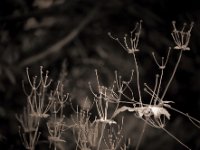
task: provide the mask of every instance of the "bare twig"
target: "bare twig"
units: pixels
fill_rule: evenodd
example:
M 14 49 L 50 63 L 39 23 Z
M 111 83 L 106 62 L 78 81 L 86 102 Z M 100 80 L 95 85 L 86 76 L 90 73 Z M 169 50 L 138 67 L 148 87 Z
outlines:
M 81 31 L 93 18 L 95 15 L 97 11 L 97 8 L 99 7 L 96 7 L 90 12 L 89 13 L 81 23 L 80 21 L 80 24 L 67 35 L 62 39 L 56 43 L 50 46 L 47 50 L 43 51 L 41 51 L 41 53 L 34 55 L 22 61 L 19 65 L 20 68 L 24 67 L 28 65 L 36 62 L 43 59 L 48 56 L 52 54 L 57 53 L 66 45 L 70 43 Z

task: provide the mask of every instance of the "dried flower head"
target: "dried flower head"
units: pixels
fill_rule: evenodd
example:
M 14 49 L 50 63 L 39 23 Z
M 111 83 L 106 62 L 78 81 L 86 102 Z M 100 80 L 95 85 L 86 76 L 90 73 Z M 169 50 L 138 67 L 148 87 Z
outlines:
M 130 37 L 126 34 L 125 33 L 124 40 L 124 44 L 118 39 L 120 38 L 116 38 L 111 35 L 111 33 L 108 33 L 108 34 L 111 38 L 115 40 L 129 53 L 134 53 L 139 51 L 138 47 L 139 39 L 141 32 L 141 28 L 142 20 L 138 23 L 136 23 L 135 27 L 130 33 Z M 128 36 L 130 41 L 128 41 L 127 37 L 128 39 Z
M 176 22 L 174 21 L 172 22 L 173 28 L 174 29 L 171 34 L 176 45 L 174 48 L 175 49 L 186 50 L 190 50 L 190 48 L 188 46 L 190 40 L 191 32 L 192 29 L 194 24 L 193 22 L 191 23 L 189 28 L 186 32 L 185 29 L 185 28 L 187 24 L 185 23 L 184 23 L 182 28 L 181 30 L 177 30 L 176 26 Z

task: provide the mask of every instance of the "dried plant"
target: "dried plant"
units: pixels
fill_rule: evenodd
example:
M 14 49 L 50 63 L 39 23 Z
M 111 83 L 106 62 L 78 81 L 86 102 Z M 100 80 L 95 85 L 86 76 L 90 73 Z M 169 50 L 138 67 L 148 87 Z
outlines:
M 165 97 L 168 90 L 174 77 L 181 59 L 183 51 L 190 50 L 189 44 L 193 22 L 186 31 L 186 24 L 185 23 L 180 31 L 176 27 L 175 22 L 172 22 L 173 30 L 171 34 L 175 44 L 174 49 L 179 50 L 179 55 L 175 65 L 169 78 L 164 85 L 165 70 L 169 61 L 170 55 L 172 51 L 170 47 L 165 57 L 157 58 L 154 52 L 152 54 L 153 59 L 158 68 L 159 72 L 155 76 L 155 81 L 153 87 L 147 83 L 141 84 L 140 77 L 140 69 L 138 64 L 137 55 L 140 51 L 138 47 L 142 26 L 142 20 L 136 24 L 134 29 L 129 35 L 125 34 L 123 40 L 114 37 L 109 33 L 110 37 L 118 42 L 127 52 L 133 56 L 134 64 L 135 69 L 131 71 L 130 79 L 126 82 L 115 70 L 115 78 L 111 86 L 106 86 L 101 84 L 97 70 L 95 70 L 96 80 L 96 87 L 89 83 L 89 88 L 93 96 L 93 104 L 88 107 L 81 108 L 78 106 L 74 109 L 72 102 L 69 97 L 69 94 L 64 92 L 64 87 L 63 83 L 66 73 L 67 72 L 63 71 L 55 89 L 50 91 L 51 80 L 49 80 L 48 71 L 44 74 L 42 66 L 40 69 L 39 81 L 37 76 L 30 78 L 28 67 L 26 71 L 29 85 L 30 85 L 31 89 L 29 93 L 24 89 L 27 96 L 27 105 L 22 115 L 15 115 L 20 124 L 20 135 L 22 142 L 26 149 L 30 150 L 34 150 L 40 136 L 39 128 L 42 119 L 46 118 L 46 123 L 48 132 L 49 148 L 50 150 L 52 143 L 54 150 L 59 149 L 59 145 L 67 142 L 63 135 L 67 130 L 71 130 L 73 133 L 76 146 L 76 150 L 102 150 L 127 150 L 130 144 L 130 140 L 128 140 L 128 144 L 122 144 L 125 137 L 122 132 L 124 123 L 122 118 L 121 126 L 115 117 L 120 113 L 127 111 L 132 112 L 134 116 L 144 121 L 143 129 L 137 141 L 136 150 L 140 148 L 140 145 L 147 125 L 164 131 L 183 146 L 188 149 L 191 149 L 165 128 L 166 122 L 171 116 L 169 110 L 173 110 L 185 116 L 196 126 L 200 129 L 200 121 L 186 113 L 172 107 L 171 104 L 176 102 L 166 100 Z M 65 106 L 69 101 L 74 114 L 71 115 L 71 120 L 72 124 L 67 125 L 65 115 Z M 97 113 L 94 118 L 91 117 L 92 107 L 95 108 Z M 149 102 L 145 104 L 143 94 L 147 94 L 149 97 Z M 136 90 L 132 90 L 132 83 L 136 85 Z M 143 85 L 144 91 L 140 90 Z M 85 101 L 88 101 L 87 97 Z
M 47 89 L 50 85 L 52 81 L 53 80 L 48 81 L 48 72 L 47 70 L 45 76 L 43 76 L 43 68 L 41 65 L 40 70 L 40 78 L 37 84 L 37 76 L 33 77 L 33 80 L 31 81 L 28 68 L 27 67 L 26 73 L 27 71 L 27 76 L 29 83 L 31 87 L 31 91 L 30 94 L 27 94 L 27 99 L 31 109 L 31 114 L 29 115 L 34 116 L 40 118 L 46 118 L 50 115 L 46 112 L 48 112 L 51 107 L 51 106 L 53 103 L 53 101 L 49 100 L 47 96 L 48 96 L 46 92 L 47 92 Z
M 145 128 L 147 124 L 153 127 L 162 129 L 163 130 L 173 138 L 181 144 L 188 149 L 191 149 L 187 146 L 176 137 L 164 128 L 166 117 L 169 121 L 170 119 L 170 114 L 167 109 L 168 108 L 180 113 L 181 114 L 188 117 L 194 123 L 198 126 L 196 123 L 200 123 L 198 120 L 170 106 L 170 103 L 175 103 L 172 101 L 168 101 L 164 100 L 167 91 L 171 83 L 180 62 L 182 54 L 182 52 L 186 50 L 191 50 L 188 46 L 190 38 L 190 34 L 193 27 L 193 23 L 192 22 L 188 30 L 189 31 L 185 31 L 186 24 L 184 24 L 182 30 L 180 30 L 180 31 L 176 29 L 175 22 L 172 22 L 174 30 L 173 29 L 172 36 L 176 45 L 173 49 L 179 49 L 180 53 L 170 78 L 163 91 L 161 91 L 161 88 L 164 74 L 164 70 L 166 67 L 168 61 L 171 48 L 170 47 L 166 58 L 162 57 L 161 62 L 160 64 L 154 54 L 155 53 L 152 53 L 154 60 L 158 67 L 161 71 L 158 75 L 157 73 L 156 76 L 154 88 L 150 88 L 145 82 L 144 86 L 144 91 L 150 95 L 151 97 L 149 104 L 144 104 L 142 98 L 140 87 L 139 72 L 138 64 L 135 53 L 139 51 L 137 47 L 138 46 L 139 36 L 140 32 L 141 34 L 141 23 L 140 21 L 140 25 L 136 24 L 135 29 L 132 31 L 135 31 L 135 35 L 133 38 L 133 32 L 131 32 L 130 39 L 130 48 L 128 45 L 127 39 L 127 35 L 125 35 L 124 40 L 124 46 L 121 41 L 117 38 L 115 38 L 109 33 L 110 37 L 115 40 L 129 53 L 133 55 L 135 64 L 136 80 L 136 82 L 138 90 L 138 103 L 133 103 L 133 107 L 130 107 L 124 106 L 118 109 L 115 114 L 116 115 L 121 112 L 123 112 L 127 110 L 135 113 L 137 117 L 142 119 L 145 123 L 144 127 Z M 136 149 L 138 149 L 144 132 L 144 128 L 139 140 Z M 135 30 L 138 28 L 138 31 Z
M 39 118 L 31 116 L 30 117 L 31 111 L 30 107 L 28 104 L 24 109 L 23 113 L 19 115 L 16 115 L 16 117 L 20 124 L 23 129 L 24 132 L 27 133 L 31 132 L 36 131 L 37 128 L 39 123 Z
M 53 103 L 51 110 L 51 118 L 47 123 L 48 130 L 49 134 L 48 139 L 50 142 L 50 148 L 52 143 L 54 144 L 54 150 L 56 150 L 56 146 L 58 143 L 62 143 L 66 141 L 62 138 L 62 133 L 65 131 L 66 127 L 64 120 L 65 116 L 63 113 L 66 102 L 69 100 L 69 95 L 67 92 L 65 95 L 64 90 L 64 85 L 60 82 L 58 82 L 57 86 L 55 90 L 56 91 L 52 91 L 49 97 Z
M 119 105 L 121 101 L 121 97 L 123 96 L 127 98 L 128 96 L 123 92 L 126 90 L 130 90 L 131 94 L 133 94 L 129 86 L 130 81 L 131 83 L 133 72 L 132 73 L 129 81 L 122 81 L 122 77 L 120 75 L 119 77 L 116 71 L 115 74 L 115 79 L 111 87 L 107 87 L 103 85 L 100 84 L 99 77 L 96 69 L 95 72 L 97 80 L 96 94 L 90 83 L 89 84 L 90 89 L 92 93 L 94 96 L 94 102 L 96 107 L 97 113 L 98 111 L 98 116 L 95 121 L 101 123 L 101 125 L 100 130 L 101 130 L 98 144 L 97 149 L 98 150 L 99 150 L 102 144 L 103 137 L 106 127 L 107 123 L 109 126 L 117 124 L 118 123 L 114 120 L 113 120 L 116 115 L 115 114 L 117 113 Z M 112 106 L 112 112 L 110 108 L 110 107 Z M 134 101 L 134 99 L 132 99 L 130 100 Z
M 30 117 L 31 111 L 30 107 L 28 104 L 27 107 L 24 108 L 23 114 L 19 115 L 16 115 L 16 117 L 19 122 L 21 126 L 19 126 L 19 135 L 20 135 L 23 146 L 28 150 L 34 150 L 40 136 L 40 132 L 38 132 L 39 124 L 39 118 L 31 116 Z
M 97 147 L 97 146 L 99 139 L 99 123 L 94 120 L 95 121 L 91 121 L 90 119 L 90 115 L 88 110 L 84 111 L 85 110 L 79 110 L 77 107 L 76 115 L 74 116 L 72 116 L 73 124 L 74 124 L 73 129 L 74 134 L 76 138 L 77 147 L 76 149 L 78 148 L 82 150 L 88 150 Z
M 117 150 L 120 146 L 121 141 L 123 138 L 123 131 L 122 133 L 123 127 L 123 119 L 122 117 L 121 125 L 117 125 L 116 124 L 117 128 L 116 130 L 113 126 L 110 126 L 109 130 L 108 128 L 108 133 L 107 133 L 105 137 L 104 135 L 104 142 L 106 146 L 106 149 L 104 150 Z
M 193 27 L 194 23 L 192 22 L 188 30 L 186 31 L 184 31 L 187 24 L 185 22 L 181 30 L 177 30 L 176 26 L 176 22 L 174 20 L 172 23 L 174 29 L 172 33 L 171 34 L 176 45 L 174 48 L 174 49 L 185 50 L 190 50 L 190 48 L 188 46 L 190 40 L 191 32 L 191 31 Z
M 38 133 L 39 123 L 37 127 L 35 130 L 35 131 L 30 132 L 26 133 L 22 131 L 22 133 L 19 127 L 19 134 L 21 138 L 23 146 L 28 150 L 35 150 L 35 147 L 38 142 L 38 140 L 40 136 L 41 133 L 39 131 Z
M 53 142 L 54 146 L 54 149 L 56 149 L 56 145 L 60 142 L 64 142 L 66 141 L 61 138 L 62 133 L 66 127 L 64 123 L 64 119 L 65 117 L 63 113 L 65 105 L 69 98 L 69 94 L 68 93 L 64 94 L 64 85 L 60 82 L 58 82 L 58 83 L 55 90 L 52 90 L 49 94 L 49 87 L 51 83 L 51 79 L 49 82 L 48 79 L 48 70 L 45 75 L 44 77 L 43 74 L 43 67 L 40 67 L 40 77 L 38 82 L 37 77 L 36 75 L 31 81 L 28 68 L 27 68 L 26 72 L 27 74 L 28 82 L 31 88 L 30 94 L 27 93 L 27 91 L 24 85 L 24 89 L 26 96 L 27 94 L 27 105 L 22 115 L 16 115 L 16 117 L 20 124 L 23 130 L 19 130 L 23 145 L 24 145 L 26 149 L 29 149 L 34 150 L 36 144 L 37 144 L 40 134 L 38 131 L 40 122 L 41 122 L 40 119 L 49 117 L 50 115 L 52 116 L 51 117 L 47 123 L 47 126 L 49 134 L 48 139 L 50 142 L 50 147 Z M 51 110 L 51 114 L 49 113 L 49 110 Z
M 47 106 L 46 107 L 47 91 L 47 86 L 48 88 L 51 82 L 47 83 L 48 77 L 48 71 L 45 76 L 44 78 L 43 75 L 43 69 L 41 66 L 40 71 L 40 79 L 41 80 L 37 81 L 37 76 L 33 77 L 32 81 L 31 81 L 28 68 L 26 70 L 28 80 L 29 84 L 31 87 L 31 92 L 28 94 L 26 91 L 24 84 L 23 83 L 25 93 L 27 96 L 27 105 L 22 115 L 16 115 L 17 120 L 20 122 L 21 126 L 19 132 L 23 144 L 26 149 L 34 150 L 40 136 L 40 132 L 38 131 L 41 117 L 42 118 L 47 118 L 49 115 L 47 113 L 50 108 L 52 104 L 52 100 L 48 102 Z M 23 130 L 21 132 L 21 128 L 22 126 Z

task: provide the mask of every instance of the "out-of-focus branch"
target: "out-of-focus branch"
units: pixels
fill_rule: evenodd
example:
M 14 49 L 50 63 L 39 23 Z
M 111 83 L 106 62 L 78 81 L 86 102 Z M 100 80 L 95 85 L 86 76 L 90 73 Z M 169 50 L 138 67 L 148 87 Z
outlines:
M 19 14 L 8 16 L 0 16 L 0 23 L 12 23 L 18 21 L 25 21 L 29 18 L 34 17 L 46 17 L 52 15 L 65 13 L 71 8 L 73 8 L 75 0 L 74 2 L 68 2 L 66 3 L 53 6 L 50 6 L 52 7 L 37 10 L 23 13 L 24 14 L 17 15 Z
M 43 51 L 41 51 L 41 53 L 34 55 L 28 58 L 27 58 L 20 63 L 18 67 L 20 67 L 21 68 L 36 62 L 43 59 L 48 56 L 52 54 L 57 53 L 62 50 L 63 47 L 71 42 L 81 31 L 94 17 L 97 12 L 97 11 L 99 7 L 97 5 L 94 9 L 89 12 L 89 13 L 82 22 L 79 22 L 81 23 L 67 35 L 62 39 L 60 40 L 56 43 L 50 46 L 47 50 Z

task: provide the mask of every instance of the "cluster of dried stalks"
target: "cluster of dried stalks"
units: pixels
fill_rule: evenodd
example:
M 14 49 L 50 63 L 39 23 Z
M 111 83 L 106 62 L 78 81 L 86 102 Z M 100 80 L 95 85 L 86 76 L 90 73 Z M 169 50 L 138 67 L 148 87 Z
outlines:
M 169 105 L 175 101 L 169 101 L 165 99 L 166 94 L 181 60 L 182 54 L 185 51 L 189 51 L 190 49 L 188 45 L 190 40 L 191 32 L 193 26 L 192 22 L 188 28 L 185 23 L 180 31 L 176 27 L 175 22 L 172 22 L 173 28 L 171 35 L 175 43 L 174 50 L 180 51 L 179 56 L 174 67 L 169 79 L 165 79 L 165 71 L 172 51 L 170 47 L 166 56 L 167 57 L 157 58 L 153 52 L 152 56 L 157 66 L 159 71 L 155 76 L 154 86 L 152 87 L 145 83 L 141 86 L 140 75 L 140 70 L 137 59 L 137 53 L 141 52 L 138 47 L 141 31 L 142 21 L 140 21 L 130 33 L 130 35 L 125 35 L 123 40 L 114 37 L 109 33 L 110 37 L 118 42 L 127 52 L 133 56 L 134 64 L 134 69 L 132 72 L 128 81 L 123 80 L 115 71 L 115 78 L 112 85 L 108 87 L 101 84 L 97 70 L 95 70 L 97 86 L 89 83 L 90 90 L 93 96 L 93 100 L 91 102 L 87 97 L 85 100 L 83 106 L 74 108 L 68 93 L 65 93 L 63 83 L 59 80 L 54 90 L 51 86 L 52 81 L 48 78 L 48 72 L 43 73 L 43 69 L 41 66 L 39 77 L 35 76 L 32 79 L 27 68 L 27 77 L 31 90 L 28 92 L 24 89 L 27 96 L 27 104 L 24 110 L 23 114 L 15 116 L 21 125 L 19 131 L 22 143 L 27 150 L 34 150 L 39 140 L 42 133 L 40 129 L 41 124 L 45 122 L 48 133 L 49 148 L 60 149 L 65 149 L 61 144 L 67 142 L 64 137 L 63 134 L 69 130 L 73 132 L 75 145 L 76 149 L 87 150 L 103 150 L 101 149 L 110 150 L 126 150 L 130 143 L 129 138 L 123 135 L 123 118 L 119 119 L 115 119 L 117 115 L 126 111 L 128 111 L 134 114 L 134 116 L 144 121 L 144 129 L 138 139 L 135 149 L 139 149 L 140 145 L 146 125 L 161 129 L 163 130 L 179 143 L 187 149 L 191 149 L 166 129 L 165 128 L 166 120 L 170 120 L 170 112 L 167 110 L 173 110 L 187 117 L 193 124 L 199 128 L 200 121 L 191 116 L 176 109 Z M 64 111 L 66 104 L 70 105 L 70 107 L 74 112 L 70 118 L 66 118 Z M 143 96 L 146 92 L 149 96 L 149 102 L 145 104 Z M 91 117 L 91 109 L 95 109 L 97 113 L 95 117 Z M 137 88 L 133 90 L 132 84 L 135 84 Z M 167 84 L 162 84 L 164 79 Z M 140 90 L 142 86 L 144 86 L 144 90 Z M 71 120 L 70 123 L 65 120 Z M 88 105 L 88 101 L 90 101 L 90 105 Z

